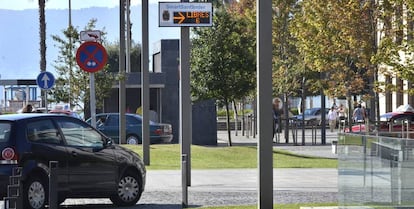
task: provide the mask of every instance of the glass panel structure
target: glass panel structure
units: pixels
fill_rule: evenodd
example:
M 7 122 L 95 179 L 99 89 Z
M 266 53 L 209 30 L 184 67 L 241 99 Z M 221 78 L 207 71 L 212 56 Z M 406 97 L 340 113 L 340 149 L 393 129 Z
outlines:
M 397 138 L 357 134 L 342 133 L 338 135 L 338 145 L 337 149 L 338 157 L 338 192 L 339 208 L 414 208 L 414 158 L 413 154 L 414 146 L 414 139 L 406 138 Z

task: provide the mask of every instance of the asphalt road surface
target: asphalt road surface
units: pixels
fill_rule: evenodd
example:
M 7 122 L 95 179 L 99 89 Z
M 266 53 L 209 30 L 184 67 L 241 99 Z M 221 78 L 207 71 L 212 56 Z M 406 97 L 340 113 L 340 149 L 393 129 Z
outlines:
M 188 207 L 193 208 L 205 206 L 246 205 L 257 205 L 258 194 L 257 192 L 257 169 L 225 169 L 221 170 L 193 170 L 191 186 L 188 189 Z M 337 202 L 337 169 L 274 169 L 273 173 L 274 203 L 301 203 L 324 202 Z M 175 209 L 182 208 L 183 199 L 181 181 L 181 171 L 177 170 L 166 170 L 156 171 L 150 170 L 148 173 L 146 189 L 137 205 L 130 207 L 122 207 L 125 209 Z M 65 208 L 77 209 L 79 208 L 98 209 L 105 208 L 112 209 L 119 208 L 112 205 L 109 199 L 67 199 L 59 208 Z M 1 203 L 0 207 L 3 208 Z

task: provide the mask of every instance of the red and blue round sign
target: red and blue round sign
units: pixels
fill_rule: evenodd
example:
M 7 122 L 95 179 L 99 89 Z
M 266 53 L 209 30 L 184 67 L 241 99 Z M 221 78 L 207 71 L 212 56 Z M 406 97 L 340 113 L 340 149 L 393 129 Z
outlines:
M 92 73 L 96 72 L 103 69 L 107 62 L 108 57 L 107 53 L 105 49 L 101 44 L 97 42 L 89 41 L 90 42 L 85 42 L 81 44 L 77 51 L 76 56 L 76 60 L 79 67 L 85 71 Z

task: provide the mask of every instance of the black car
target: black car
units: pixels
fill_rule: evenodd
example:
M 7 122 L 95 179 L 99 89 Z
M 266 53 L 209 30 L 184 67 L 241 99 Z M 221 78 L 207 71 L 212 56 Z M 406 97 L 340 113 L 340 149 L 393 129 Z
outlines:
M 10 176 L 14 167 L 18 166 L 22 168 L 23 208 L 28 209 L 37 209 L 44 208 L 48 203 L 48 188 L 49 161 L 58 161 L 56 169 L 58 202 L 62 203 L 66 198 L 109 198 L 115 205 L 122 206 L 135 205 L 140 198 L 145 186 L 146 169 L 139 155 L 132 151 L 112 143 L 111 139 L 81 120 L 67 115 L 61 115 L 29 113 L 23 114 L 0 115 L 0 194 L 2 199 L 6 194 Z

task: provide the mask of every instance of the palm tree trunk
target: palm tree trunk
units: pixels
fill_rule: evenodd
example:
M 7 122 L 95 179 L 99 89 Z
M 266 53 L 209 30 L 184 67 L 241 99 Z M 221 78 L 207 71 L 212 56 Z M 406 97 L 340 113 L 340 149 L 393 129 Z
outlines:
M 46 30 L 45 11 L 45 0 L 38 0 L 39 8 L 39 23 L 40 31 L 39 29 L 40 41 L 40 71 L 42 72 L 46 71 Z M 42 107 L 46 107 L 46 92 L 42 90 L 41 93 L 42 103 Z
M 39 13 L 40 37 L 40 70 L 42 71 L 46 71 L 46 30 L 45 11 L 45 0 L 39 0 Z

